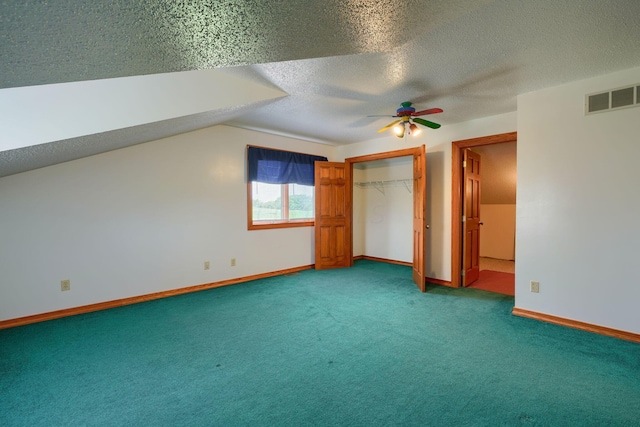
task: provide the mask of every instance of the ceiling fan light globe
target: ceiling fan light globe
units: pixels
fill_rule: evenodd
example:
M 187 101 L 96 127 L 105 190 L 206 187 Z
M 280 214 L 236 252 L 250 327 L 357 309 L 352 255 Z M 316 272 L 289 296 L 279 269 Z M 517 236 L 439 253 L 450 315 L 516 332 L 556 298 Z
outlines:
M 412 123 L 410 125 L 410 134 L 415 137 L 416 137 L 422 133 L 422 130 L 416 125 Z

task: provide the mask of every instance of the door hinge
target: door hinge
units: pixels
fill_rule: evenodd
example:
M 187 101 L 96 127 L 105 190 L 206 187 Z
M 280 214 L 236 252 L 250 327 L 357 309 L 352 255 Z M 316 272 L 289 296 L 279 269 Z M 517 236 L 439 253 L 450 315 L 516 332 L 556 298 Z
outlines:
M 463 268 L 461 271 L 461 276 L 464 277 L 465 277 L 466 272 L 465 271 Z
M 467 164 L 467 162 L 465 159 L 462 163 L 462 167 L 465 168 L 466 168 Z
M 466 222 L 466 217 L 464 214 L 462 217 L 462 221 L 463 223 Z

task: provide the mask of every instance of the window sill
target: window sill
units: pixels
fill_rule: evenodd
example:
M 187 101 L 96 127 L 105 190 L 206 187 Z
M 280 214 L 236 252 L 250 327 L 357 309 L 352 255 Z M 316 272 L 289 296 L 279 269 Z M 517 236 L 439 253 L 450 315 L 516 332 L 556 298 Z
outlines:
M 267 222 L 269 221 L 261 222 L 256 222 L 248 225 L 248 230 L 257 230 L 270 229 L 283 228 L 306 227 L 310 227 L 315 225 L 315 223 L 312 219 L 311 221 L 297 221 L 275 222 Z

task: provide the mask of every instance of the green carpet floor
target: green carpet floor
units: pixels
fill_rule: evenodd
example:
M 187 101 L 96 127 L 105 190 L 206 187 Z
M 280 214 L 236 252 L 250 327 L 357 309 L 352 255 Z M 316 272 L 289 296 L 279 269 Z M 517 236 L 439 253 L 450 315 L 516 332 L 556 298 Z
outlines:
M 11 329 L 0 331 L 0 426 L 283 426 L 328 425 L 361 426 L 395 425 L 464 426 L 636 426 L 640 425 L 640 345 L 510 315 L 514 298 L 478 290 L 430 286 L 423 295 L 411 281 L 411 268 L 362 260 L 350 269 L 303 272 Z

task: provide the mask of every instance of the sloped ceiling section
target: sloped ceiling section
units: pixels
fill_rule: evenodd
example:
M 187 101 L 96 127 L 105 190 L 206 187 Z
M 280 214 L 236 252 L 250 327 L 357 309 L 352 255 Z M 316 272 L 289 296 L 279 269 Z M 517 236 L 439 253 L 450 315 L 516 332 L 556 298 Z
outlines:
M 394 0 L 361 1 L 357 0 L 290 1 L 274 0 L 147 0 L 69 1 L 39 2 L 33 1 L 3 2 L 0 18 L 3 48 L 0 52 L 0 87 L 4 88 L 193 70 L 390 50 L 406 42 L 410 32 L 427 31 L 434 26 L 488 2 L 475 0 L 405 0 L 400 4 Z
M 287 96 L 283 91 L 215 70 L 203 70 L 187 72 L 139 76 L 7 89 L 0 92 L 0 112 L 3 118 L 3 125 L 0 131 L 1 143 L 0 148 L 6 150 L 98 133 L 200 113 L 226 109 L 237 106 Z
M 271 101 L 267 100 L 246 105 L 185 116 L 161 121 L 63 140 L 52 143 L 34 145 L 0 152 L 0 177 L 7 176 L 34 169 L 49 166 L 147 142 L 227 122 L 237 116 Z
M 393 115 L 401 102 L 412 101 L 417 109 L 440 107 L 445 111 L 431 120 L 446 125 L 515 111 L 518 94 L 640 66 L 637 44 L 640 39 L 640 1 L 556 0 L 318 0 L 298 1 L 268 0 L 101 0 L 0 2 L 0 176 L 40 167 L 46 159 L 57 162 L 175 134 L 171 123 L 180 129 L 225 124 L 336 145 L 388 137 L 375 132 L 391 120 L 370 115 Z M 426 129 L 421 137 L 426 143 L 436 130 Z
M 229 121 L 238 115 L 287 95 L 280 90 L 215 70 L 201 70 L 188 72 L 150 75 L 5 89 L 0 92 L 0 114 L 2 122 L 0 130 L 0 177 L 133 145 Z

